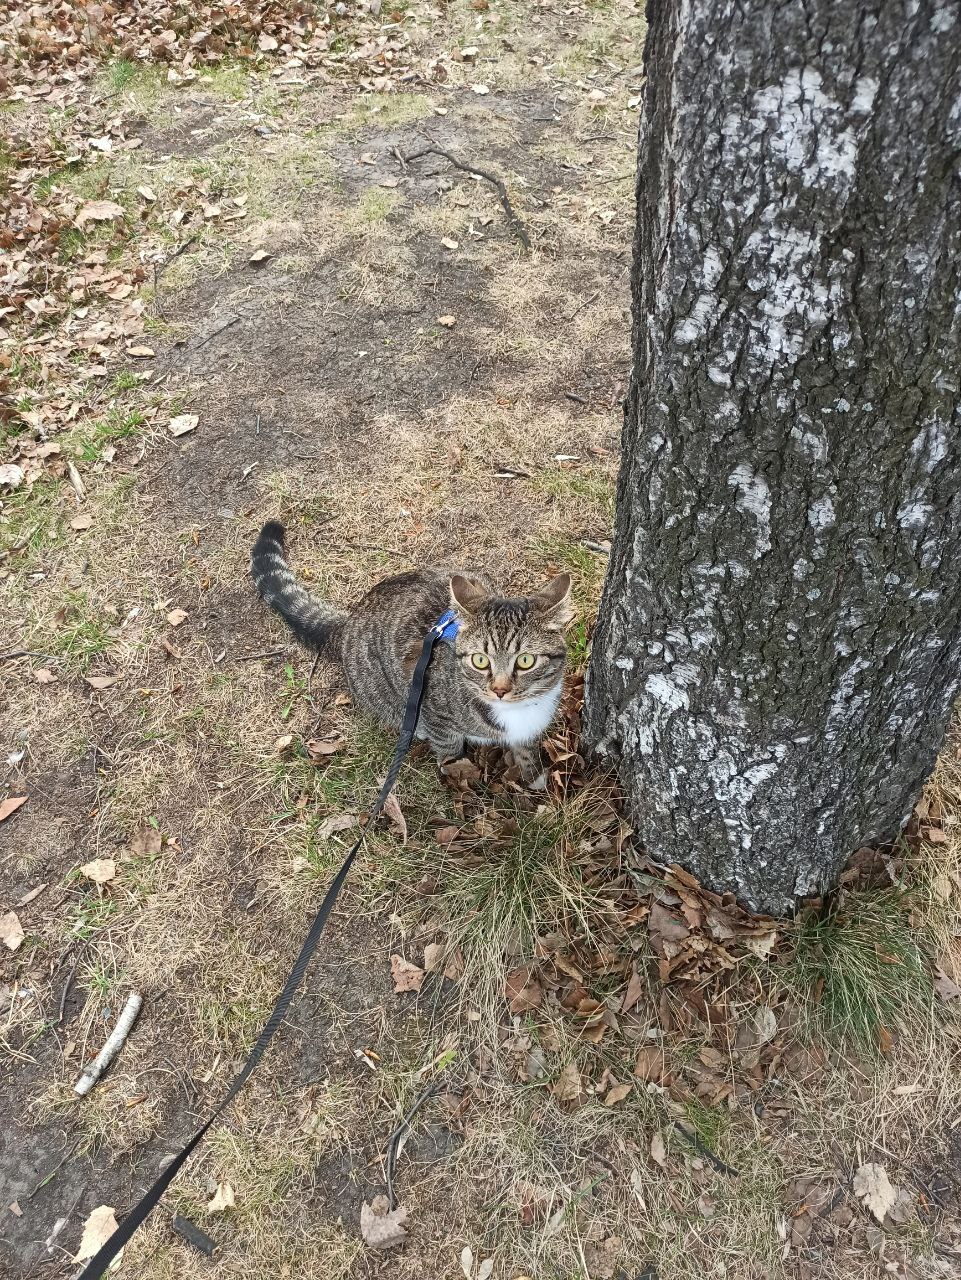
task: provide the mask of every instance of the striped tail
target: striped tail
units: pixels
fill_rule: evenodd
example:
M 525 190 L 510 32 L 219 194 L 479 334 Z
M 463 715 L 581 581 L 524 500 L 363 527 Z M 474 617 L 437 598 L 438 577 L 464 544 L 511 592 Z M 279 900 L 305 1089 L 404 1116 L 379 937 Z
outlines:
M 284 552 L 286 531 L 278 521 L 269 521 L 262 528 L 251 552 L 251 573 L 258 592 L 266 604 L 281 615 L 299 641 L 307 647 L 332 656 L 338 655 L 340 633 L 346 615 L 313 596 L 299 584 L 288 566 Z

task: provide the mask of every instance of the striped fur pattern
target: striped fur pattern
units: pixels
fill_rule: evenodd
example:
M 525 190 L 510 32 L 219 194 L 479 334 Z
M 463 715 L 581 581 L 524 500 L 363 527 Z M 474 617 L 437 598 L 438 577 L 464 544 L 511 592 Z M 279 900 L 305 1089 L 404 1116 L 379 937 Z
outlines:
M 441 762 L 462 756 L 468 741 L 509 746 L 528 780 L 539 771 L 537 746 L 556 709 L 561 694 L 566 648 L 563 632 L 572 615 L 569 577 L 561 574 L 532 596 L 514 599 L 498 596 L 487 582 L 477 576 L 434 569 L 409 572 L 383 580 L 344 613 L 315 598 L 298 583 L 285 560 L 283 527 L 274 521 L 264 526 L 252 550 L 251 570 L 259 594 L 282 616 L 302 644 L 342 663 L 353 702 L 393 727 L 401 721 L 412 671 L 427 630 L 452 606 L 462 624 L 454 643 L 437 645 L 431 662 L 418 731 Z

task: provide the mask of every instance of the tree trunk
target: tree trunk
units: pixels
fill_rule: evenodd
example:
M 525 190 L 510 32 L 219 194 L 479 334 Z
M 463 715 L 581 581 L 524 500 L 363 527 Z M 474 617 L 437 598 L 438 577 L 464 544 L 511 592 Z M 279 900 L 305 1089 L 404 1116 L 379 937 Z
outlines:
M 616 762 L 639 833 L 652 857 L 683 865 L 715 890 L 730 890 L 751 908 L 782 914 L 833 884 L 847 856 L 860 845 L 897 836 L 933 764 L 961 678 L 961 179 L 961 0 L 862 3 L 852 0 L 651 0 L 638 177 L 634 270 L 634 369 L 626 404 L 615 538 L 588 677 L 586 731 L 596 751 Z

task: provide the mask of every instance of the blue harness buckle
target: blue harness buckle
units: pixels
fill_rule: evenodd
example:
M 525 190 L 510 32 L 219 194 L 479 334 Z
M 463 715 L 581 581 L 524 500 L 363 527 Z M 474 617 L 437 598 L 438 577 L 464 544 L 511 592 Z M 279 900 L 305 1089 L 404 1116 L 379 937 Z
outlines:
M 449 609 L 439 618 L 432 629 L 439 640 L 450 642 L 455 638 L 460 628 L 460 623 L 453 609 Z

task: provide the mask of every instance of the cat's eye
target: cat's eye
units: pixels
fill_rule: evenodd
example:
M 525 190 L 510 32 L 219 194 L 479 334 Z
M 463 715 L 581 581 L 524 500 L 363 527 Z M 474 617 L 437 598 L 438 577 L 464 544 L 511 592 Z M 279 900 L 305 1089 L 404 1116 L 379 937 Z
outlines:
M 517 668 L 524 671 L 529 670 L 534 666 L 536 659 L 535 655 L 525 652 L 518 654 L 515 661 Z
M 470 657 L 471 663 L 474 668 L 478 670 L 487 670 L 490 666 L 490 659 L 486 654 L 479 652 L 475 652 Z

